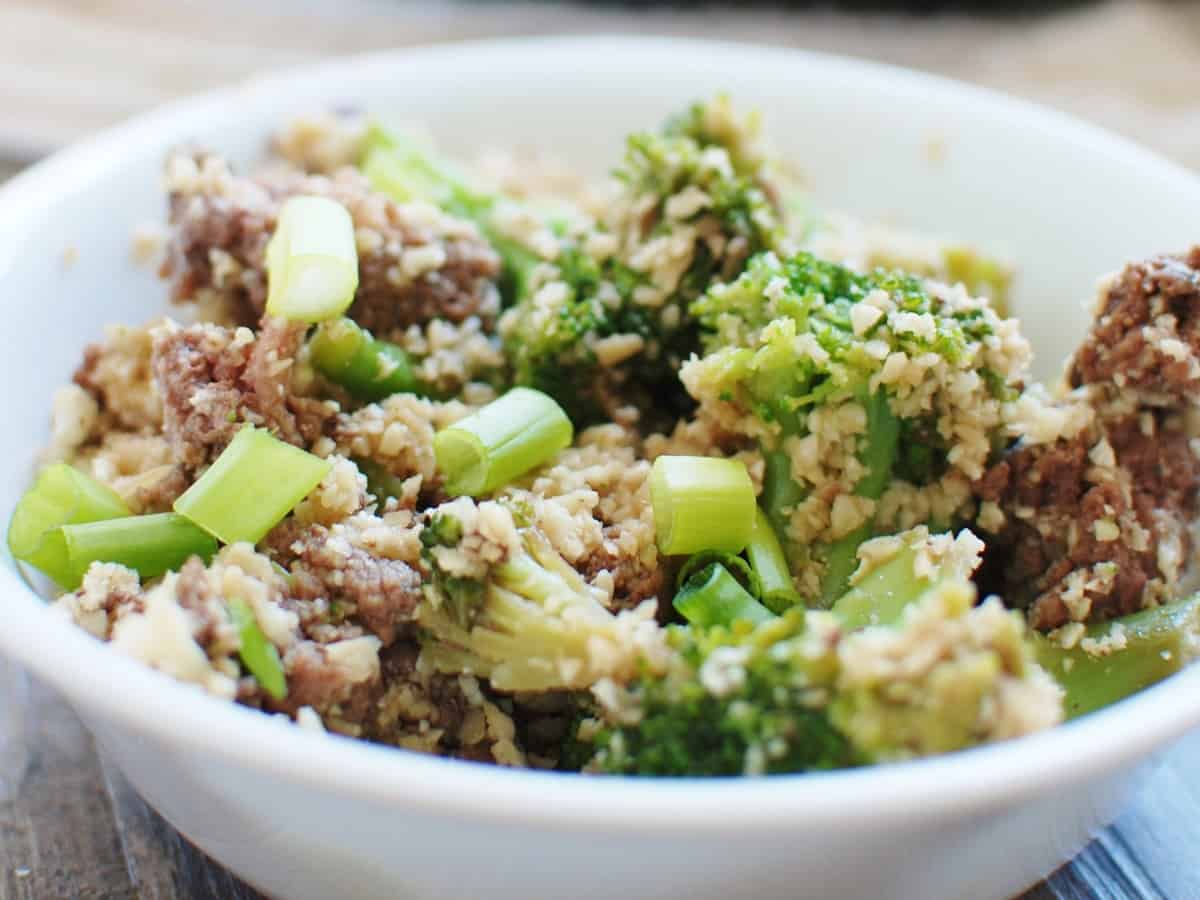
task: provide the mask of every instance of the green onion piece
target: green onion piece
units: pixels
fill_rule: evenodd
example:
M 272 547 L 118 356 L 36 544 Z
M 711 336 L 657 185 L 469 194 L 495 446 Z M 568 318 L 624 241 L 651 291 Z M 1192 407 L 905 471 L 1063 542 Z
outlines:
M 654 463 L 651 475 L 651 496 L 659 550 L 666 555 L 692 554 L 704 550 L 740 553 L 750 540 L 753 530 L 756 505 L 753 485 L 743 463 L 739 460 L 708 457 L 660 456 Z
M 778 614 L 802 602 L 793 582 L 788 564 L 777 536 L 765 512 L 756 505 L 754 525 L 750 541 L 746 547 L 746 556 L 761 585 L 760 600 L 773 612 Z
M 762 585 L 758 576 L 747 561 L 734 554 L 714 551 L 703 551 L 691 556 L 681 567 L 676 579 L 677 591 L 696 573 L 713 563 L 721 564 L 755 600 L 762 600 Z
M 768 609 L 756 601 L 720 563 L 711 563 L 692 575 L 674 599 L 673 606 L 690 624 L 704 628 L 720 625 L 728 625 L 737 620 L 743 620 L 756 624 L 776 618 Z
M 1122 646 L 1103 656 L 1088 654 L 1079 643 L 1067 650 L 1039 632 L 1033 635 L 1036 659 L 1065 690 L 1064 707 L 1066 718 L 1072 719 L 1112 704 L 1160 681 L 1178 671 L 1196 656 L 1197 635 L 1200 630 L 1200 594 L 1157 607 L 1145 610 L 1108 622 L 1090 626 L 1085 637 L 1104 643 L 1121 634 L 1114 646 Z
M 40 474 L 34 484 L 20 499 L 10 521 L 7 537 L 8 547 L 14 558 L 30 564 L 44 573 L 64 588 L 74 586 L 66 548 L 60 529 L 64 525 L 94 522 L 129 516 L 131 512 L 118 495 L 108 487 L 67 464 L 59 463 L 47 467 Z
M 253 612 L 246 602 L 237 598 L 229 599 L 228 607 L 231 619 L 238 630 L 240 639 L 239 655 L 244 666 L 266 692 L 276 700 L 283 700 L 287 694 L 287 684 L 282 664 L 276 647 L 268 640 L 258 624 Z
M 464 419 L 438 433 L 433 442 L 438 467 L 446 479 L 446 490 L 452 495 L 484 496 L 491 493 L 545 462 L 570 445 L 573 438 L 573 427 L 565 413 L 552 398 L 536 390 L 518 387 Z
M 93 562 L 117 563 L 137 571 L 143 580 L 177 569 L 193 555 L 201 557 L 207 564 L 217 549 L 217 541 L 205 531 L 177 513 L 163 513 L 64 526 L 59 529 L 67 557 L 68 588 L 76 588 Z
M 225 543 L 242 541 L 256 543 L 314 489 L 330 470 L 331 463 L 277 439 L 267 431 L 245 425 L 203 476 L 175 501 L 173 509 Z
M 309 345 L 313 366 L 330 380 L 344 387 L 356 397 L 370 401 L 379 400 L 396 393 L 427 393 L 414 373 L 407 353 L 397 345 L 377 339 L 350 319 L 343 318 L 321 324 Z
M 266 248 L 266 265 L 268 277 L 267 314 L 303 322 L 318 322 L 342 315 L 352 302 L 358 285 L 358 262 L 354 226 L 347 209 L 332 199 L 316 196 L 296 196 L 288 199 L 280 211 L 274 233 Z

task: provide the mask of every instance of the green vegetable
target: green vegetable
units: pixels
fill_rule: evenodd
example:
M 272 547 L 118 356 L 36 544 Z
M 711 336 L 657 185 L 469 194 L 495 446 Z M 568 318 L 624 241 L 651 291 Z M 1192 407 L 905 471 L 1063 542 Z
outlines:
M 743 463 L 739 460 L 708 457 L 664 456 L 655 459 L 651 474 L 651 498 L 659 550 L 666 555 L 690 554 L 708 550 L 740 553 L 750 540 L 753 531 L 756 506 L 753 485 Z
M 434 441 L 434 449 L 439 470 L 446 477 L 446 490 L 453 495 L 482 496 L 493 492 L 547 461 L 571 444 L 573 433 L 571 421 L 552 398 L 532 389 L 518 387 L 469 416 L 438 433 Z
M 753 628 L 748 621 L 711 629 L 673 628 L 669 636 L 677 660 L 665 676 L 649 675 L 639 678 L 630 688 L 641 717 L 637 725 L 605 723 L 594 739 L 596 754 L 588 768 L 614 774 L 677 776 L 764 774 L 842 768 L 863 762 L 847 739 L 832 725 L 824 709 L 811 703 L 808 693 L 820 674 L 810 673 L 805 660 L 789 651 L 803 631 L 803 613 L 797 610 Z M 698 675 L 705 664 L 725 656 L 732 680 L 714 693 Z
M 669 776 L 763 774 L 829 769 L 928 755 L 1011 737 L 1012 722 L 989 724 L 988 714 L 1015 685 L 1028 692 L 1025 701 L 1048 724 L 1060 713 L 1059 698 L 1035 665 L 1021 614 L 1003 610 L 994 599 L 977 608 L 971 584 L 952 577 L 934 584 L 892 624 L 855 632 L 840 627 L 833 613 L 795 609 L 756 625 L 741 620 L 728 626 L 670 628 L 667 637 L 673 654 L 667 666 L 645 671 L 626 686 L 617 707 L 602 704 L 589 728 L 576 730 L 574 743 L 591 743 L 596 751 L 586 770 L 612 773 Z M 930 633 L 942 636 L 938 654 L 930 655 Z M 887 658 L 888 666 L 863 665 L 863 660 Z M 574 759 L 583 753 L 571 746 Z
M 58 531 L 66 553 L 67 581 L 59 581 L 64 588 L 77 588 L 92 562 L 116 563 L 138 571 L 143 581 L 177 569 L 192 556 L 198 556 L 207 563 L 216 552 L 218 543 L 210 534 L 176 513 L 161 513 L 62 526 Z
M 780 247 L 784 232 L 778 211 L 769 200 L 764 165 L 748 149 L 752 142 L 746 125 L 724 114 L 728 106 L 721 100 L 695 106 L 659 130 L 634 134 L 627 139 L 625 157 L 615 173 L 623 188 L 603 222 L 589 229 L 558 228 L 558 253 L 539 262 L 524 281 L 529 286 L 501 322 L 503 342 L 517 381 L 552 394 L 579 424 L 609 418 L 614 405 L 633 405 L 641 411 L 645 427 L 669 427 L 693 405 L 676 377 L 680 365 L 699 348 L 697 329 L 688 305 L 714 284 L 736 278 L 752 254 Z M 667 247 L 681 260 L 680 269 L 655 270 Z
M 333 199 L 317 196 L 294 196 L 285 201 L 280 211 L 274 233 L 266 248 L 266 266 L 268 278 L 267 314 L 303 322 L 317 322 L 342 315 L 352 302 L 358 285 L 358 264 L 354 225 L 347 210 Z
M 926 290 L 922 282 L 904 274 L 880 271 L 862 275 L 802 252 L 783 260 L 769 253 L 753 258 L 737 281 L 712 287 L 689 310 L 700 326 L 706 355 L 686 364 L 681 375 L 694 399 L 728 429 L 759 441 L 767 464 L 762 504 L 808 604 L 826 606 L 843 593 L 856 564 L 856 548 L 875 533 L 875 503 L 900 481 L 918 487 L 936 483 L 954 464 L 947 435 L 969 408 L 972 429 L 989 429 L 988 438 L 1003 439 L 999 410 L 1019 372 L 993 371 L 986 343 L 999 321 L 984 301 L 945 299 Z M 793 541 L 792 513 L 814 494 L 827 509 L 829 525 L 819 540 Z M 793 466 L 792 454 L 818 454 L 831 428 L 853 453 L 839 453 L 823 463 L 823 474 L 817 478 Z M 850 529 L 835 530 L 832 505 L 845 496 L 859 497 Z M 927 407 L 904 401 L 918 388 L 908 378 L 948 384 L 931 394 Z M 971 473 L 986 463 L 991 442 L 980 445 Z M 811 505 L 808 521 L 820 521 Z
M 228 603 L 230 617 L 239 633 L 239 656 L 246 669 L 258 682 L 264 691 L 277 701 L 283 700 L 287 694 L 286 678 L 277 649 L 266 637 L 261 629 L 251 608 L 243 599 L 231 598 Z
M 757 624 L 774 618 L 774 614 L 747 592 L 722 564 L 713 562 L 691 575 L 674 599 L 673 606 L 692 625 L 703 628 L 718 625 L 730 625 L 735 621 L 742 620 Z
M 676 588 L 680 590 L 690 578 L 711 564 L 716 563 L 724 567 L 740 586 L 756 600 L 762 598 L 762 584 L 757 574 L 746 560 L 732 553 L 717 551 L 702 551 L 691 556 L 680 568 L 676 576 Z
M 1089 626 L 1084 639 L 1067 650 L 1045 635 L 1037 634 L 1035 645 L 1038 661 L 1065 689 L 1065 710 L 1068 718 L 1075 718 L 1112 704 L 1160 681 L 1181 669 L 1196 656 L 1197 637 L 1200 632 L 1200 594 L 1157 607 L 1148 609 L 1108 622 Z M 1090 654 L 1085 647 L 1085 642 L 1097 652 Z
M 521 549 L 474 578 L 451 575 L 442 569 L 440 550 L 455 548 L 468 532 L 453 504 L 447 504 L 434 515 L 422 536 L 426 565 L 433 574 L 418 620 L 425 633 L 422 659 L 439 672 L 471 674 L 489 679 L 492 688 L 502 691 L 543 691 L 587 688 L 601 678 L 634 668 L 634 650 L 617 616 L 606 610 L 600 593 L 590 587 L 535 528 L 521 529 Z M 608 653 L 595 653 L 597 647 L 606 648 Z M 480 504 L 482 510 L 497 504 Z
M 761 585 L 761 600 L 766 607 L 778 614 L 803 602 L 795 589 L 781 545 L 767 515 L 760 507 L 756 507 L 754 525 L 749 542 L 745 551 L 751 567 Z
M 275 438 L 270 432 L 250 426 L 244 426 L 211 466 L 174 504 L 174 510 L 225 543 L 244 542 L 257 543 L 318 485 L 332 467 L 331 463 Z
M 983 544 L 968 531 L 962 531 L 955 539 L 949 534 L 931 534 L 923 526 L 899 534 L 878 539 L 879 545 L 892 548 L 890 554 L 872 554 L 860 562 L 852 584 L 832 605 L 831 611 L 847 630 L 855 630 L 870 626 L 892 625 L 900 620 L 905 610 L 938 583 L 945 581 L 968 580 L 980 564 Z
M 324 323 L 318 328 L 309 345 L 313 366 L 333 382 L 344 387 L 355 397 L 369 401 L 376 401 L 396 393 L 414 393 L 426 395 L 430 393 L 415 375 L 408 354 L 396 344 L 377 339 L 350 319 L 344 318 Z
M 129 509 L 116 493 L 104 485 L 67 464 L 59 463 L 45 468 L 17 504 L 10 521 L 7 537 L 8 547 L 14 558 L 27 563 L 40 570 L 64 588 L 72 588 L 77 584 L 60 527 L 119 518 L 130 515 Z
M 474 186 L 448 162 L 409 138 L 375 123 L 368 132 L 361 164 L 363 171 L 374 188 L 399 202 L 424 201 L 438 206 L 455 216 L 474 222 L 499 254 L 503 262 L 502 293 L 507 302 L 513 302 L 527 291 L 526 280 L 539 259 L 536 252 L 508 234 L 503 223 L 505 208 L 513 205 L 512 201 Z

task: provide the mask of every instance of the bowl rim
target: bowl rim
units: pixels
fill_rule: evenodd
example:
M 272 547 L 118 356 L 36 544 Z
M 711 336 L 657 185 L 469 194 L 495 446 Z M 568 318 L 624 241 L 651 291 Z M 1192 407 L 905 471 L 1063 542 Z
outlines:
M 12 564 L 0 570 L 0 649 L 63 692 L 86 719 L 100 718 L 214 760 L 377 804 L 435 815 L 545 828 L 604 829 L 617 826 L 643 833 L 725 832 L 732 840 L 802 821 L 841 827 L 884 826 L 912 819 L 1009 806 L 1042 793 L 1063 789 L 1135 763 L 1200 723 L 1200 666 L 1190 668 L 1116 706 L 1033 736 L 934 758 L 834 772 L 752 778 L 595 778 L 497 767 L 429 756 L 300 729 L 281 719 L 216 699 L 112 651 L 44 604 Z M 275 96 L 300 83 L 360 79 L 414 62 L 443 66 L 485 54 L 500 59 L 513 54 L 646 53 L 710 64 L 754 57 L 911 94 L 915 92 L 951 104 L 979 104 L 1097 153 L 1120 159 L 1141 177 L 1163 179 L 1200 193 L 1197 175 L 1095 125 L 994 91 L 895 66 L 808 51 L 744 43 L 661 37 L 605 35 L 468 41 L 363 54 L 295 66 L 172 103 L 105 130 L 38 163 L 0 188 L 0 236 L 13 232 L 27 216 L 46 211 L 93 177 L 97 160 L 118 160 L 130 145 L 186 132 L 185 123 L 210 121 L 222 109 L 253 95 Z M 0 239 L 2 277 L 19 242 Z

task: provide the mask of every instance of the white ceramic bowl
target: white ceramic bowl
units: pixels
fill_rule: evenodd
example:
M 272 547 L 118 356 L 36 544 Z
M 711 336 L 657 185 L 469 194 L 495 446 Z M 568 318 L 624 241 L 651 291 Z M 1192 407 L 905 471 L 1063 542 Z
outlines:
M 145 798 L 193 841 L 252 883 L 277 897 L 550 898 L 654 897 L 1001 898 L 1023 889 L 1082 846 L 1090 831 L 1116 814 L 1155 753 L 1200 721 L 1200 669 L 1188 671 L 1118 707 L 1039 736 L 934 760 L 839 773 L 765 779 L 645 781 L 516 772 L 427 757 L 310 733 L 208 697 L 124 659 L 48 612 L 7 559 L 0 573 L 0 649 L 63 691 Z M 479 43 L 386 54 L 307 68 L 178 104 L 91 139 L 44 162 L 0 190 L 0 274 L 5 322 L 1 367 L 7 436 L 0 446 L 0 513 L 11 511 L 46 435 L 50 394 L 106 322 L 144 320 L 163 309 L 165 288 L 129 258 L 130 229 L 164 211 L 157 173 L 168 146 L 196 138 L 243 161 L 256 155 L 271 127 L 289 113 L 344 102 L 428 123 L 450 151 L 467 152 L 479 145 L 541 144 L 591 167 L 616 159 L 624 132 L 652 124 L 684 101 L 723 90 L 762 110 L 782 149 L 802 163 L 823 203 L 981 242 L 1008 251 L 1022 268 L 1016 308 L 1051 371 L 1079 334 L 1096 276 L 1144 253 L 1183 248 L 1200 235 L 1200 180 L 1094 128 L 1004 97 L 901 70 L 762 47 L 624 38 Z

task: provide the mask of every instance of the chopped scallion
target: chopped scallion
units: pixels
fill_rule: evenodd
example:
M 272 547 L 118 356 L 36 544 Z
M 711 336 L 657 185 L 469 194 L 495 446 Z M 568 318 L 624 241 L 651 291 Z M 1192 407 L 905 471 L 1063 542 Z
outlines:
M 331 463 L 275 438 L 267 431 L 246 425 L 238 433 L 209 469 L 175 503 L 173 509 L 225 543 L 242 541 L 256 543 L 320 483 L 331 468 Z
M 691 554 L 706 550 L 740 553 L 749 542 L 753 531 L 756 506 L 753 485 L 743 463 L 739 460 L 688 456 L 660 456 L 654 463 L 651 476 L 651 496 L 659 550 L 666 555 Z
M 713 563 L 721 564 L 755 600 L 762 600 L 762 585 L 758 576 L 747 561 L 736 555 L 730 553 L 714 551 L 703 551 L 690 557 L 681 567 L 676 578 L 676 586 L 678 590 L 698 572 Z
M 7 536 L 8 545 L 13 557 L 37 568 L 64 588 L 74 587 L 67 551 L 60 528 L 64 526 L 114 519 L 131 515 L 129 509 L 117 494 L 106 486 L 65 463 L 58 463 L 48 467 L 41 472 L 34 484 L 22 497 L 12 515 Z
M 191 556 L 199 556 L 207 563 L 218 548 L 216 540 L 204 530 L 177 513 L 162 513 L 63 526 L 59 529 L 66 552 L 66 573 L 70 583 L 59 582 L 68 588 L 77 587 L 93 562 L 117 563 L 137 571 L 143 580 L 177 569 Z
M 267 313 L 301 322 L 318 322 L 342 315 L 352 302 L 358 283 L 358 262 L 354 226 L 348 211 L 333 199 L 317 196 L 296 196 L 288 199 L 281 208 L 274 233 L 266 249 L 268 284 Z
M 321 324 L 309 345 L 313 365 L 330 380 L 344 387 L 356 397 L 370 401 L 379 400 L 396 393 L 426 393 L 413 371 L 407 353 L 397 345 L 377 339 L 350 319 L 343 318 Z
M 704 628 L 720 625 L 729 625 L 738 619 L 757 624 L 774 618 L 774 614 L 752 597 L 722 564 L 711 563 L 696 573 L 686 582 L 673 601 L 674 608 L 692 625 Z
M 761 601 L 772 611 L 778 614 L 801 603 L 801 599 L 795 588 L 785 555 L 777 536 L 765 512 L 756 506 L 754 526 L 750 541 L 746 547 L 746 556 L 761 585 Z
M 570 445 L 573 438 L 573 427 L 565 413 L 552 398 L 536 390 L 518 387 L 464 419 L 438 433 L 433 443 L 438 467 L 446 480 L 446 490 L 453 495 L 483 496 L 491 493 L 545 462 Z
M 263 690 L 276 700 L 283 700 L 287 694 L 286 678 L 277 649 L 266 637 L 261 629 L 251 608 L 246 602 L 238 598 L 229 599 L 228 607 L 231 619 L 238 630 L 240 639 L 239 656 L 247 671 L 256 679 Z

